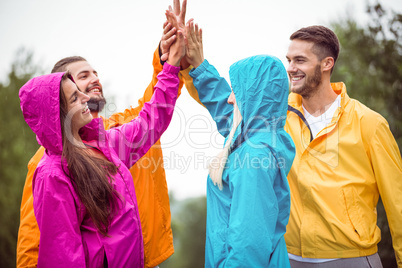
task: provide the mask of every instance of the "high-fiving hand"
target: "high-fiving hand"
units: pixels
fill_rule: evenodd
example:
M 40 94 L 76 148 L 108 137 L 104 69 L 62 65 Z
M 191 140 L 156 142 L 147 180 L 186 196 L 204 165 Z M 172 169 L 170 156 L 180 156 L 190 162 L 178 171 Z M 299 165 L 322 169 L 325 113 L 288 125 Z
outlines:
M 169 10 L 166 10 L 166 13 L 165 13 L 168 23 L 174 26 L 172 30 L 177 29 L 176 35 L 177 37 L 169 49 L 167 62 L 171 65 L 180 66 L 180 60 L 184 57 L 186 52 L 184 38 L 185 29 L 180 25 L 184 23 L 186 7 L 186 0 L 183 1 L 183 7 L 180 12 L 180 4 L 179 0 L 174 0 L 175 11 L 174 12 L 171 6 L 169 6 Z
M 204 60 L 203 52 L 202 33 L 202 29 L 198 27 L 198 23 L 197 25 L 196 23 L 194 28 L 194 23 L 192 19 L 187 22 L 186 29 L 186 33 L 184 39 L 185 39 L 186 49 L 186 60 L 187 60 L 189 64 L 193 65 L 193 67 L 197 68 Z
M 190 19 L 185 26 L 186 5 L 188 0 L 183 0 L 182 7 L 180 9 L 180 0 L 174 0 L 173 5 L 173 9 L 170 5 L 165 14 L 167 19 L 163 26 L 163 33 L 160 44 L 160 48 L 162 53 L 161 58 L 162 62 L 168 60 L 169 64 L 177 65 L 177 59 L 181 58 L 180 66 L 185 70 L 191 63 L 196 69 L 204 60 L 202 38 L 202 29 L 198 27 L 198 24 L 194 24 L 193 19 Z M 185 54 L 186 55 L 183 56 L 183 49 Z
M 186 8 L 187 0 L 182 1 L 182 7 L 180 10 L 180 0 L 173 0 L 173 10 L 171 6 L 169 6 L 168 12 L 172 13 L 175 18 L 175 24 L 172 26 L 172 22 L 166 21 L 163 26 L 164 30 L 161 41 L 160 46 L 162 54 L 160 60 L 165 61 L 168 59 L 170 46 L 176 38 L 174 34 L 175 34 L 177 30 L 181 30 L 184 35 L 185 31 L 185 22 Z M 171 39 L 169 38 L 174 37 Z

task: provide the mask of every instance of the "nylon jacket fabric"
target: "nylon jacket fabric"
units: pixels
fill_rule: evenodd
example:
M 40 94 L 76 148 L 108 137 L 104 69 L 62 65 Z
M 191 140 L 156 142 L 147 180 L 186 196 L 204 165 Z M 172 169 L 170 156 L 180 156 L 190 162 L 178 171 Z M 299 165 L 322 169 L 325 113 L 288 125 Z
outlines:
M 222 177 L 223 187 L 222 192 L 208 177 L 207 184 L 207 223 L 205 267 L 290 267 L 284 237 L 289 216 L 290 204 L 289 188 L 286 176 L 290 169 L 294 156 L 294 146 L 290 137 L 284 130 L 287 106 L 288 84 L 287 75 L 283 64 L 275 57 L 261 55 L 248 58 L 237 62 L 230 67 L 230 79 L 237 103 L 243 118 L 243 127 L 239 126 L 236 131 L 234 141 L 241 133 L 245 134 L 245 141 L 229 155 Z M 217 123 L 218 130 L 225 138 L 229 133 L 232 121 L 233 105 L 226 103 L 232 89 L 206 59 L 200 66 L 190 72 L 200 99 Z
M 398 147 L 386 121 L 383 117 L 347 95 L 346 87 L 342 82 L 330 84 L 335 93 L 341 96 L 341 107 L 335 112 L 331 124 L 324 128 L 310 143 L 310 132 L 307 126 L 295 112 L 288 111 L 285 129 L 291 136 L 296 146 L 296 156 L 288 178 L 291 191 L 291 213 L 285 237 L 289 253 L 308 258 L 346 258 L 366 256 L 376 253 L 381 233 L 376 223 L 377 217 L 376 206 L 380 194 L 385 208 L 398 264 L 402 268 L 402 168 L 401 157 Z M 289 105 L 303 114 L 301 96 L 291 93 L 289 97 Z
M 171 256 L 174 252 L 170 209 L 168 192 L 163 163 L 163 156 L 159 139 L 144 156 L 135 164 L 130 168 L 130 172 L 133 178 L 135 188 L 143 235 L 144 247 L 144 261 L 145 267 L 154 267 L 161 263 Z M 18 235 L 17 254 L 17 267 L 36 267 L 38 255 L 39 241 L 40 233 L 33 210 L 32 179 L 35 170 L 44 153 L 44 148 L 41 146 L 28 163 L 28 172 L 23 191 L 20 215 L 20 226 Z M 151 82 L 146 89 L 143 96 L 138 102 L 138 106 L 127 109 L 123 112 L 114 114 L 108 118 L 102 117 L 105 129 L 116 127 L 124 124 L 136 118 L 141 110 L 145 102 L 148 102 L 152 97 L 157 80 L 157 75 L 162 69 L 159 58 L 158 47 L 154 53 L 152 62 L 154 70 Z M 179 72 L 187 74 L 186 81 L 192 86 L 192 80 L 188 75 L 189 69 Z M 182 78 L 180 82 L 178 97 L 183 84 Z
M 98 149 L 102 151 L 106 158 L 118 166 L 118 171 L 114 178 L 113 185 L 122 197 L 119 210 L 112 220 L 108 233 L 110 237 L 104 237 L 98 232 L 79 199 L 70 180 L 63 171 L 66 167 L 66 163 L 61 160 L 61 130 L 59 118 L 59 89 L 61 73 L 38 77 L 31 80 L 20 90 L 21 107 L 26 121 L 37 135 L 38 140 L 47 150 L 36 170 L 33 181 L 34 206 L 35 214 L 41 233 L 38 263 L 38 267 L 98 267 L 103 264 L 104 253 L 107 255 L 109 267 L 144 267 L 141 227 L 133 181 L 128 169 L 143 155 L 160 136 L 169 124 L 173 111 L 173 107 L 176 100 L 179 81 L 177 74 L 180 68 L 167 65 L 158 77 L 159 81 L 155 88 L 155 93 L 151 101 L 145 104 L 137 119 L 125 125 L 105 131 L 101 119 L 95 119 L 79 131 L 83 140 L 97 140 Z

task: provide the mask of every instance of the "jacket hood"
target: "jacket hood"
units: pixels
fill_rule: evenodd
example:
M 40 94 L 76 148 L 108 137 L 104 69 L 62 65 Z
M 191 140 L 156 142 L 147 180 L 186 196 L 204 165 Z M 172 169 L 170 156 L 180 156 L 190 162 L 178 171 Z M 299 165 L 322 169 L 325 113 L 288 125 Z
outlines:
M 275 127 L 283 128 L 285 124 L 287 109 L 287 99 L 289 91 L 289 85 L 287 75 L 285 68 L 280 60 L 274 56 L 262 55 L 257 55 L 238 61 L 231 66 L 229 71 L 232 88 L 246 128 L 265 128 L 269 125 L 275 124 Z
M 60 85 L 62 77 L 64 73 L 55 73 L 36 77 L 28 81 L 19 91 L 20 103 L 21 109 L 25 120 L 36 136 L 38 143 L 47 149 L 58 154 L 62 154 L 62 135 L 60 117 Z
M 266 55 L 258 55 L 241 60 L 233 64 L 230 68 L 230 75 L 232 87 L 240 112 L 243 118 L 243 126 L 241 131 L 246 137 L 246 139 L 254 137 L 253 140 L 257 141 L 256 145 L 261 142 L 270 148 L 281 167 L 281 171 L 285 180 L 291 166 L 295 155 L 295 149 L 293 141 L 284 129 L 287 114 L 289 85 L 286 71 L 284 66 L 278 58 Z

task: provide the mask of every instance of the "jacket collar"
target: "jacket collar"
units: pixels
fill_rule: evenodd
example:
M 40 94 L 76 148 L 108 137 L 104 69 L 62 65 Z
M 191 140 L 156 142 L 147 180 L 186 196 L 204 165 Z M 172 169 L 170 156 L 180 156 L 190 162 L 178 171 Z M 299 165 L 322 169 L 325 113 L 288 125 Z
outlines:
M 108 144 L 108 138 L 106 134 L 106 131 L 104 127 L 104 120 L 101 118 L 94 118 L 92 121 L 80 129 L 79 133 L 83 141 L 93 141 L 95 140 L 97 144 L 99 149 L 103 152 L 106 158 L 110 161 L 112 159 Z
M 321 137 L 319 136 L 325 135 L 333 131 L 345 109 L 346 105 L 349 103 L 350 99 L 347 93 L 345 84 L 342 82 L 335 83 L 331 83 L 332 88 L 337 95 L 341 95 L 341 106 L 336 111 L 333 116 L 331 123 L 318 134 L 316 138 Z M 302 107 L 302 97 L 298 94 L 294 93 L 290 93 L 288 99 L 288 103 L 290 107 L 288 107 L 288 112 L 291 111 L 295 112 L 298 116 L 304 123 L 307 127 L 304 131 L 310 131 L 310 136 L 308 133 L 304 133 L 303 137 L 307 140 L 304 141 L 307 146 L 313 139 L 311 135 L 311 131 L 309 128 L 308 124 L 304 117 L 304 113 Z
M 344 83 L 342 82 L 337 82 L 335 83 L 331 83 L 331 86 L 333 90 L 337 95 L 341 94 L 341 110 L 343 110 L 345 106 L 346 106 L 350 99 L 347 93 L 346 87 Z M 298 94 L 294 93 L 290 93 L 288 99 L 288 103 L 289 105 L 303 113 L 302 104 L 302 97 Z

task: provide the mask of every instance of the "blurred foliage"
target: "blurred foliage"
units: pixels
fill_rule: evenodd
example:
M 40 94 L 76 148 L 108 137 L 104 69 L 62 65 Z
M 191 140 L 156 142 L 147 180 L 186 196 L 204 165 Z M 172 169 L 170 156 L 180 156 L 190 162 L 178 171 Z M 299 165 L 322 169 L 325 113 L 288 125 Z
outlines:
M 349 96 L 353 98 L 357 99 L 386 118 L 401 151 L 402 145 L 402 42 L 402 15 L 391 10 L 387 12 L 379 3 L 367 6 L 367 13 L 369 17 L 369 21 L 367 25 L 363 27 L 351 18 L 337 22 L 332 23 L 332 27 L 337 35 L 341 45 L 341 52 L 332 76 L 332 81 L 342 81 L 346 84 Z
M 34 134 L 25 122 L 22 115 L 18 93 L 20 88 L 32 77 L 40 72 L 40 68 L 33 63 L 33 53 L 20 48 L 17 53 L 9 74 L 5 83 L 0 83 L 0 149 L 0 209 L 1 213 L 0 222 L 0 260 L 0 267 L 15 267 L 16 257 L 16 248 L 17 236 L 19 225 L 19 215 L 22 193 L 23 188 L 27 172 L 27 163 L 39 147 Z
M 341 52 L 332 76 L 332 81 L 345 81 L 349 96 L 360 101 L 386 118 L 401 151 L 402 145 L 402 47 L 401 41 L 402 35 L 402 15 L 391 10 L 387 11 L 378 3 L 367 6 L 368 22 L 366 26 L 360 26 L 351 18 L 330 24 L 338 36 L 341 46 Z M 377 207 L 378 213 L 378 225 L 382 233 L 382 239 L 378 246 L 381 259 L 384 267 L 397 267 L 388 224 L 383 204 L 380 199 Z
M 172 215 L 172 226 L 174 241 L 175 253 L 166 261 L 159 266 L 162 268 L 186 268 L 190 267 L 195 268 L 203 268 L 205 261 L 205 247 L 206 225 L 206 198 L 202 197 L 187 199 L 183 201 L 176 201 L 172 195 L 170 195 L 170 199 Z

